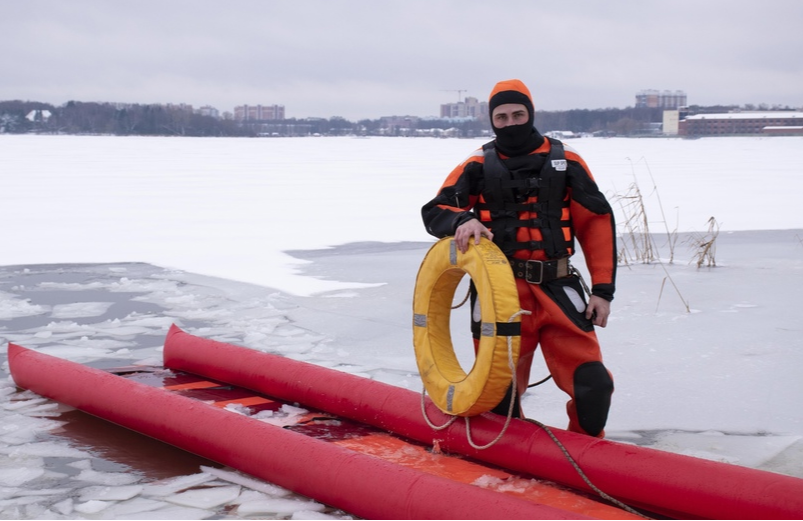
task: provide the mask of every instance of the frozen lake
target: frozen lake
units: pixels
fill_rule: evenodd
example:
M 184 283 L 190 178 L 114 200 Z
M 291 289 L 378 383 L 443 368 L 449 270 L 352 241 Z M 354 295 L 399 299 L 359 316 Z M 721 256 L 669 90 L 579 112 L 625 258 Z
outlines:
M 412 351 L 411 302 L 417 268 L 432 240 L 422 229 L 419 208 L 436 192 L 447 173 L 483 141 L 391 138 L 203 139 L 0 135 L 0 220 L 0 338 L 9 341 L 83 363 L 104 367 L 130 361 L 158 362 L 165 331 L 175 321 L 189 332 L 355 373 L 414 390 L 421 389 Z M 613 200 L 638 182 L 663 261 L 621 267 L 610 326 L 599 332 L 606 362 L 617 382 L 607 434 L 611 438 L 803 477 L 802 340 L 795 288 L 803 287 L 803 216 L 791 211 L 803 190 L 803 138 L 646 139 L 581 139 L 568 142 L 586 159 L 603 191 Z M 344 515 L 278 490 L 234 489 L 230 476 L 196 475 L 211 463 L 171 450 L 154 465 L 141 456 L 125 459 L 113 434 L 98 436 L 78 415 L 14 390 L 3 363 L 0 447 L 0 514 L 14 518 L 111 516 L 207 517 L 218 514 L 243 517 L 269 500 L 302 501 L 282 505 L 300 517 Z M 524 397 L 526 415 L 565 428 L 564 394 L 546 383 Z M 710 216 L 721 223 L 714 268 L 696 268 L 690 243 L 706 230 Z M 218 491 L 208 503 L 183 493 L 211 483 Z M 671 265 L 663 231 L 681 231 Z M 116 499 L 100 498 L 93 486 L 116 487 Z M 168 477 L 180 480 L 155 491 L 147 485 Z M 456 333 L 456 350 L 468 343 Z M 534 367 L 534 379 L 546 369 Z

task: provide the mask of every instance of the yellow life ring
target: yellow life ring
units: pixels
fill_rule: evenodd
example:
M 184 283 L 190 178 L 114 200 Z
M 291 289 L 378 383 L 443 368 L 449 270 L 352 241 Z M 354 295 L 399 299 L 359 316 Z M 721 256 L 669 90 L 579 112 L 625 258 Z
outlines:
M 474 416 L 490 410 L 502 400 L 512 380 L 509 358 L 508 337 L 512 340 L 513 368 L 518 361 L 520 346 L 520 306 L 516 284 L 509 262 L 500 249 L 484 236 L 478 246 L 471 240 L 466 254 L 459 252 L 452 237 L 439 240 L 428 252 L 418 272 L 413 302 L 413 337 L 417 363 L 425 389 L 434 403 L 445 413 L 456 416 Z M 450 328 L 451 306 L 457 286 L 467 272 L 476 287 L 481 313 L 481 334 L 476 360 L 468 375 L 461 367 L 452 345 Z

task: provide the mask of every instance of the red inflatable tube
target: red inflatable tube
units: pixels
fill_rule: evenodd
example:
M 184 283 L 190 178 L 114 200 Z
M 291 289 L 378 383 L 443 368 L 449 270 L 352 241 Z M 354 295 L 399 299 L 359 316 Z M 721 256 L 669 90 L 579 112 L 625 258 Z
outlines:
M 171 393 L 98 370 L 30 350 L 14 344 L 9 344 L 8 357 L 12 376 L 17 385 L 59 402 L 245 472 L 364 518 L 379 519 L 582 519 L 583 516 L 413 470 L 230 412 L 196 400 Z
M 191 335 L 173 325 L 167 336 L 164 352 L 165 366 L 245 387 L 281 399 L 295 402 L 372 425 L 424 443 L 439 440 L 441 449 L 465 455 L 511 470 L 558 482 L 580 490 L 590 490 L 556 445 L 541 428 L 529 422 L 514 420 L 501 440 L 486 450 L 476 450 L 468 443 L 462 418 L 443 431 L 434 431 L 422 418 L 419 393 L 330 369 Z M 599 439 L 557 429 L 552 430 L 592 482 L 603 491 L 628 504 L 670 517 L 718 519 L 803 519 L 803 479 Z M 494 439 L 503 428 L 504 418 L 489 414 L 471 418 L 472 439 L 480 446 Z M 446 417 L 427 399 L 428 415 L 436 425 L 446 423 Z

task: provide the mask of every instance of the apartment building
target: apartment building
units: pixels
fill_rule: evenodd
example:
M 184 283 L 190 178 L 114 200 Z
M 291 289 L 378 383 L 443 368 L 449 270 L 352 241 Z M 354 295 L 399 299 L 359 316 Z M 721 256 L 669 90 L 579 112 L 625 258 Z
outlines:
M 661 108 L 669 110 L 687 106 L 687 96 L 684 92 L 679 90 L 675 91 L 666 90 L 662 92 L 655 90 L 644 90 L 636 94 L 636 108 Z
M 440 107 L 440 118 L 471 118 L 480 119 L 487 118 L 488 110 L 488 103 L 479 101 L 474 97 L 466 97 L 464 101 L 453 103 L 442 104 Z
M 196 110 L 198 111 L 195 112 L 203 116 L 207 116 L 212 117 L 216 119 L 220 119 L 220 115 L 219 111 L 215 108 L 209 105 L 205 105 Z
M 234 112 L 234 119 L 237 121 L 256 121 L 279 120 L 285 119 L 285 107 L 282 105 L 256 105 L 252 106 L 248 105 L 236 106 Z

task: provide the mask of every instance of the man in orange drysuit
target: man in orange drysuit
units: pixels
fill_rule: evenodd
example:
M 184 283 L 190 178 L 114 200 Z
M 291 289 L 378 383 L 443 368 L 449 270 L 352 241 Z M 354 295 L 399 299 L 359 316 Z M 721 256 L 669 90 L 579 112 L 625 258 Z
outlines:
M 478 245 L 481 235 L 493 240 L 510 260 L 516 280 L 521 309 L 531 311 L 532 315 L 522 315 L 520 356 L 517 368 L 517 398 L 527 389 L 534 352 L 540 343 L 547 366 L 558 387 L 570 396 L 567 406 L 569 430 L 603 437 L 613 388 L 612 376 L 604 366 L 594 326 L 606 327 L 615 288 L 616 258 L 615 227 L 612 210 L 604 195 L 600 192 L 585 162 L 575 151 L 556 140 L 543 137 L 534 127 L 534 108 L 529 90 L 519 79 L 498 82 L 490 94 L 489 109 L 495 139 L 478 150 L 453 170 L 435 197 L 421 209 L 427 232 L 439 238 L 453 235 L 458 249 L 465 252 L 471 239 Z M 569 265 L 569 258 L 574 252 L 575 237 L 582 248 L 592 280 L 591 294 L 586 303 L 582 282 Z M 475 340 L 479 339 L 480 327 L 475 294 L 472 300 L 472 328 Z M 507 414 L 512 394 L 511 390 L 493 412 Z M 518 399 L 514 405 L 514 415 L 521 416 Z

